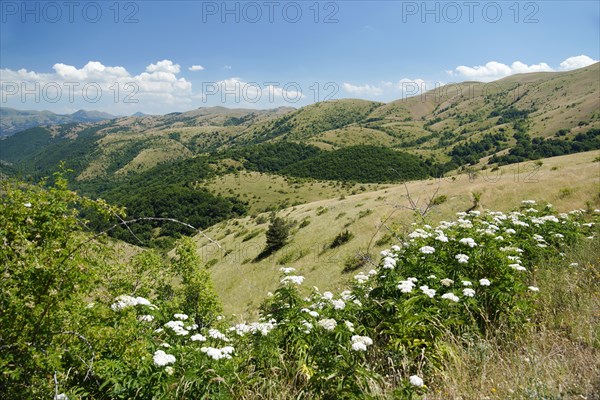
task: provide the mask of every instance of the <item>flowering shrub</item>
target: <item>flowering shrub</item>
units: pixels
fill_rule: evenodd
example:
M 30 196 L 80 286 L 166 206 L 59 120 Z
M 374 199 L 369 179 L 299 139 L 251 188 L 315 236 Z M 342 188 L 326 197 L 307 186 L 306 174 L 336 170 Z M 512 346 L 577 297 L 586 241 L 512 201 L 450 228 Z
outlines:
M 262 303 L 260 320 L 249 323 L 230 323 L 222 316 L 206 270 L 201 266 L 191 240 L 184 239 L 176 249 L 177 256 L 169 263 L 148 252 L 132 261 L 135 265 L 130 275 L 96 257 L 82 256 L 75 251 L 85 244 L 74 205 L 91 205 L 108 215 L 120 211 L 78 197 L 61 186 L 52 191 L 7 189 L 0 213 L 3 246 L 0 250 L 5 267 L 0 318 L 0 392 L 14 398 L 242 398 L 268 381 L 293 389 L 294 397 L 343 399 L 373 397 L 394 391 L 397 398 L 409 398 L 426 393 L 436 370 L 443 365 L 445 336 L 450 333 L 467 337 L 491 334 L 500 324 L 518 331 L 532 315 L 535 297 L 545 288 L 536 281 L 536 272 L 547 258 L 594 234 L 593 222 L 584 223 L 581 209 L 567 214 L 553 214 L 551 206 L 539 207 L 527 200 L 517 212 L 459 213 L 455 221 L 418 227 L 401 242 L 382 252 L 378 268 L 356 274 L 348 289 L 340 293 L 301 290 L 305 279 L 291 267 L 281 269 L 280 287 Z M 101 243 L 90 242 L 91 250 L 101 249 Z

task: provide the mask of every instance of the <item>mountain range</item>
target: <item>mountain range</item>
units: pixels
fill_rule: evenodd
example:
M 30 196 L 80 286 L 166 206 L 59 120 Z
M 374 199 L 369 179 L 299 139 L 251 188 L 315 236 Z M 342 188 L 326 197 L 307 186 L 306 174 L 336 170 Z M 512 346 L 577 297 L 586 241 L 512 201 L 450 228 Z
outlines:
M 57 125 L 73 123 L 93 123 L 113 119 L 118 117 L 99 111 L 93 111 L 79 110 L 71 114 L 58 114 L 48 111 L 21 110 L 5 107 L 0 107 L 0 137 L 6 136 L 10 136 L 18 132 L 34 127 L 45 125 Z

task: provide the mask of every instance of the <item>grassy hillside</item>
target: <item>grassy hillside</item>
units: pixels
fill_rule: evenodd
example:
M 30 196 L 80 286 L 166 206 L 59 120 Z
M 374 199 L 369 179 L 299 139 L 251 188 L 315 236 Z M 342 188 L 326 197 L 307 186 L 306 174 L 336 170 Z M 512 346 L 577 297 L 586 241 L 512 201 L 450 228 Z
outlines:
M 403 224 L 396 231 L 406 239 L 400 246 L 387 243 L 385 252 L 375 256 L 367 273 L 359 273 L 333 293 L 310 288 L 310 283 L 329 288 L 335 284 L 328 276 L 330 251 L 348 246 L 356 239 L 349 230 L 318 247 L 320 259 L 312 261 L 313 268 L 294 269 L 288 256 L 281 260 L 287 267 L 272 271 L 278 275 L 257 281 L 260 270 L 229 271 L 229 279 L 238 280 L 232 296 L 242 300 L 261 283 L 277 288 L 272 294 L 256 293 L 251 300 L 262 301 L 260 319 L 254 323 L 223 311 L 213 287 L 210 270 L 204 264 L 191 237 L 179 241 L 170 260 L 154 251 L 116 245 L 105 237 L 93 234 L 80 211 L 97 212 L 108 217 L 121 212 L 103 202 L 81 198 L 67 188 L 66 180 L 57 175 L 52 188 L 4 181 L 0 217 L 5 245 L 0 247 L 0 256 L 5 262 L 0 339 L 1 391 L 8 398 L 97 398 L 352 399 L 426 398 L 521 399 L 596 398 L 600 390 L 598 371 L 600 360 L 598 279 L 600 248 L 598 227 L 600 208 L 559 213 L 591 195 L 587 208 L 598 204 L 597 186 L 589 194 L 590 182 L 597 182 L 598 152 L 546 160 L 537 181 L 546 188 L 567 183 L 551 173 L 561 166 L 571 188 L 554 191 L 526 188 L 530 180 L 520 181 L 519 195 L 541 195 L 559 206 L 518 200 L 518 212 L 493 211 L 452 213 L 453 201 L 438 196 L 439 212 L 431 220 L 445 218 L 437 224 Z M 299 211 L 322 218 L 296 225 L 302 231 L 320 223 L 318 233 L 325 238 L 332 209 L 324 202 L 288 210 L 288 217 Z M 508 205 L 502 195 L 509 183 L 500 181 L 489 204 Z M 408 186 L 417 189 L 431 190 L 427 182 L 414 182 Z M 363 207 L 350 197 L 346 206 Z M 242 228 L 240 222 L 232 224 L 237 236 Z M 250 232 L 241 241 L 250 242 L 256 235 Z M 375 192 L 392 195 L 396 188 Z M 362 210 L 357 219 L 370 217 Z M 472 188 L 466 184 L 457 194 Z
M 330 181 L 318 181 L 284 177 L 277 175 L 255 172 L 244 171 L 239 173 L 234 173 L 216 176 L 206 181 L 202 186 L 212 192 L 224 196 L 230 196 L 238 198 L 249 203 L 248 211 L 251 216 L 262 212 L 281 209 L 321 200 L 348 196 L 367 191 L 372 191 L 385 186 L 380 184 L 369 184 L 345 183 Z
M 323 150 L 332 150 L 359 145 L 379 146 L 404 151 L 431 159 L 452 169 L 468 164 L 477 164 L 479 160 L 518 145 L 517 136 L 526 134 L 530 137 L 566 141 L 600 128 L 600 63 L 569 72 L 520 74 L 489 83 L 467 82 L 446 85 L 421 95 L 386 103 L 349 99 L 320 102 L 299 109 L 283 108 L 268 110 L 228 109 L 221 107 L 201 108 L 183 113 L 174 113 L 160 116 L 127 117 L 113 120 L 109 123 L 82 124 L 25 131 L 3 141 L 1 159 L 4 163 L 19 164 L 26 171 L 46 171 L 55 167 L 58 156 L 68 160 L 75 166 L 81 180 L 115 177 L 143 172 L 159 164 L 167 164 L 194 156 L 244 148 L 253 143 L 294 142 L 313 145 Z M 499 138 L 492 147 L 478 145 L 489 137 Z M 458 146 L 465 153 L 458 159 L 452 154 Z M 61 148 L 57 155 L 56 146 Z
M 221 245 L 221 249 L 200 236 L 195 238 L 203 261 L 210 266 L 216 289 L 223 301 L 226 312 L 246 316 L 255 314 L 258 305 L 266 293 L 275 289 L 278 285 L 279 268 L 283 265 L 295 267 L 306 279 L 305 287 L 317 286 L 321 290 L 339 289 L 355 273 L 343 273 L 344 265 L 359 265 L 356 254 L 369 254 L 376 259 L 379 251 L 390 246 L 395 240 L 389 229 L 399 236 L 408 231 L 414 218 L 407 195 L 407 188 L 413 200 L 421 207 L 435 194 L 441 204 L 435 207 L 427 216 L 433 222 L 453 217 L 455 212 L 468 210 L 473 204 L 473 193 L 481 193 L 481 204 L 477 209 L 509 210 L 519 205 L 522 199 L 534 199 L 541 203 L 548 201 L 558 210 L 569 210 L 573 208 L 600 208 L 600 163 L 598 159 L 600 152 L 595 151 L 565 156 L 544 159 L 541 166 L 533 162 L 505 166 L 496 171 L 486 170 L 474 176 L 463 174 L 437 180 L 432 179 L 410 183 L 343 197 L 335 197 L 296 206 L 280 211 L 278 215 L 295 222 L 290 243 L 267 259 L 257 262 L 252 262 L 265 246 L 265 233 L 268 227 L 268 213 L 222 222 L 208 229 L 205 233 Z M 349 242 L 333 249 L 327 249 L 337 235 L 347 229 L 353 236 Z M 255 175 L 260 179 L 256 186 L 277 186 L 280 178 Z M 373 266 L 368 262 L 357 270 L 369 270 Z M 314 191 L 312 187 L 306 185 L 304 190 Z

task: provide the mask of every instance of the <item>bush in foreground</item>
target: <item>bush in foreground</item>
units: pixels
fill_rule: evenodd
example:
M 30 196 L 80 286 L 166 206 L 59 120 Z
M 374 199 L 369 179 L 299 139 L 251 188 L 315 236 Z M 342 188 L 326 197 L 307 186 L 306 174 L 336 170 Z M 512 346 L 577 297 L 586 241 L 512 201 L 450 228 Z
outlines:
M 200 264 L 190 241 L 180 242 L 175 260 L 164 260 L 146 251 L 124 265 L 106 257 L 111 249 L 98 237 L 92 240 L 82 231 L 77 208 L 91 205 L 110 215 L 108 206 L 80 198 L 60 184 L 48 191 L 33 187 L 6 186 L 0 211 L 4 275 L 1 284 L 0 390 L 11 398 L 63 397 L 104 399 L 131 398 L 243 398 L 263 396 L 271 398 L 416 398 L 429 392 L 455 352 L 455 337 L 470 343 L 502 333 L 516 339 L 534 322 L 539 299 L 546 289 L 537 282 L 547 260 L 593 235 L 594 223 L 584 221 L 584 212 L 579 209 L 568 214 L 555 214 L 549 205 L 540 207 L 527 200 L 518 212 L 459 213 L 456 221 L 418 227 L 401 242 L 382 253 L 378 268 L 357 274 L 348 289 L 338 294 L 312 289 L 307 297 L 300 291 L 304 278 L 292 268 L 282 268 L 281 287 L 263 302 L 259 322 L 231 324 L 221 317 L 208 275 Z

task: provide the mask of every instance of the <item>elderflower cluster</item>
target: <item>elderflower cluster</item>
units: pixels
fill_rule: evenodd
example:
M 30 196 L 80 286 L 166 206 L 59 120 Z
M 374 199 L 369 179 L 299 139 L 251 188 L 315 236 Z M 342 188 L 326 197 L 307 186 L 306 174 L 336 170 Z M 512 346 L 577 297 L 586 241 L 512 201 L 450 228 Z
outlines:
M 158 350 L 154 353 L 153 357 L 153 361 L 155 366 L 159 366 L 160 367 L 175 363 L 177 361 L 176 360 L 175 356 L 166 353 L 162 350 Z
M 372 345 L 373 343 L 372 339 L 366 336 L 353 335 L 351 339 L 352 341 L 352 349 L 355 351 L 366 351 L 368 346 Z
M 120 311 L 126 308 L 133 307 L 139 305 L 147 306 L 151 308 L 156 308 L 150 301 L 142 297 L 134 297 L 127 295 L 121 295 L 115 298 L 116 302 L 111 305 L 111 309 L 114 311 Z

